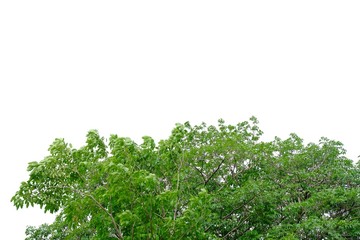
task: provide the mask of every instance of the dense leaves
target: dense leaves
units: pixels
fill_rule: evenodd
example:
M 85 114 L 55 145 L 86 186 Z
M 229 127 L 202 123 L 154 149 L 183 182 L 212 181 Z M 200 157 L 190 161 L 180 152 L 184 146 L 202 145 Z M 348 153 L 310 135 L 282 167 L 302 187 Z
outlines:
M 304 144 L 302 139 L 293 133 L 285 140 L 278 138 L 270 142 L 259 141 L 262 134 L 255 118 L 235 125 L 227 125 L 220 119 L 217 126 L 177 124 L 168 138 L 156 144 L 151 137 L 146 136 L 140 145 L 130 139 L 113 135 L 107 141 L 94 130 L 88 132 L 86 146 L 76 149 L 62 139 L 56 139 L 49 149 L 50 154 L 41 161 L 29 163 L 28 169 L 30 176 L 28 182 L 23 182 L 12 200 L 17 208 L 36 204 L 48 211 L 58 214 L 54 224 L 29 227 L 26 231 L 28 239 L 139 239 L 356 239 L 360 234 L 359 164 L 355 164 L 344 156 L 345 150 L 340 142 L 323 138 L 317 143 Z

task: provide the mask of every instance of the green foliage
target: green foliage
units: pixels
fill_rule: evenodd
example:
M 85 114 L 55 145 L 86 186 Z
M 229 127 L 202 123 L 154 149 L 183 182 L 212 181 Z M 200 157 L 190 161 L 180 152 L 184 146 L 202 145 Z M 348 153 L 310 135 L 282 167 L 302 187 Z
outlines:
M 355 164 L 344 156 L 345 150 L 340 142 L 321 138 L 318 144 L 311 143 L 304 146 L 303 140 L 295 134 L 284 140 L 277 138 L 270 142 L 259 141 L 262 134 L 255 117 L 235 125 L 227 125 L 220 119 L 217 126 L 181 124 L 176 125 L 168 139 L 162 140 L 157 144 L 151 137 L 145 136 L 142 143 L 138 144 L 128 138 L 111 135 L 108 143 L 94 130 L 88 132 L 86 146 L 76 149 L 62 139 L 56 139 L 49 149 L 50 155 L 39 162 L 32 162 L 28 164 L 29 179 L 21 184 L 19 189 L 11 200 L 17 208 L 39 205 L 46 211 L 58 214 L 54 223 L 37 227 L 27 227 L 27 239 L 180 239 L 356 239 L 360 234 L 359 164 Z

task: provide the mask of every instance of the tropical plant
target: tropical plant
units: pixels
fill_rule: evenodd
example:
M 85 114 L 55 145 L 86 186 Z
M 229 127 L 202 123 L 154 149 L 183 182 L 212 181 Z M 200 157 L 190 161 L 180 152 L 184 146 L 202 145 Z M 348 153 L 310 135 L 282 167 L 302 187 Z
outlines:
M 29 227 L 26 231 L 29 240 L 34 239 L 357 239 L 360 235 L 359 165 L 345 157 L 345 150 L 340 142 L 323 138 L 317 143 L 304 144 L 302 139 L 293 133 L 285 140 L 277 138 L 269 142 L 259 141 L 263 131 L 259 129 L 257 119 L 253 117 L 249 120 L 235 125 L 227 125 L 220 119 L 217 126 L 208 126 L 204 123 L 193 126 L 188 122 L 176 125 L 168 138 L 157 143 L 146 135 L 140 145 L 128 138 L 111 135 L 107 141 L 94 130 L 88 132 L 86 146 L 76 149 L 62 139 L 56 139 L 49 149 L 50 155 L 38 162 L 29 162 L 29 179 L 21 184 L 20 188 L 11 200 L 17 208 L 39 205 L 45 212 L 58 213 L 54 223 L 37 227 Z

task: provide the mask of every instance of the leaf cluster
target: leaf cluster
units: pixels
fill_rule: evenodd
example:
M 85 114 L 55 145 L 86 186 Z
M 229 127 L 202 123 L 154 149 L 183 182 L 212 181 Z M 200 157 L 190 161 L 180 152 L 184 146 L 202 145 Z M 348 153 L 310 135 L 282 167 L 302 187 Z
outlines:
M 94 130 L 89 131 L 85 147 L 76 149 L 62 139 L 56 139 L 49 149 L 50 154 L 41 161 L 28 163 L 29 179 L 21 184 L 19 189 L 11 200 L 17 208 L 39 205 L 46 212 L 57 213 L 57 218 L 53 224 L 26 228 L 27 239 L 88 239 L 356 239 L 360 234 L 359 164 L 355 164 L 345 157 L 345 150 L 340 142 L 323 138 L 317 143 L 304 144 L 302 139 L 293 133 L 285 140 L 277 138 L 269 142 L 259 141 L 263 131 L 259 129 L 257 119 L 253 117 L 249 120 L 231 126 L 220 119 L 217 126 L 202 124 L 193 126 L 188 122 L 176 125 L 168 138 L 157 143 L 147 135 L 140 145 L 128 138 L 111 135 L 107 141 Z

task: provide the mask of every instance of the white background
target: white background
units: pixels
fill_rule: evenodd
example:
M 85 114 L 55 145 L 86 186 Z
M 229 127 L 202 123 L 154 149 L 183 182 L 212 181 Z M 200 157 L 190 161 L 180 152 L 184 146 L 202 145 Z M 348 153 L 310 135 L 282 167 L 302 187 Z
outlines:
M 0 2 L 0 145 L 1 150 L 0 239 L 24 240 L 25 225 L 36 225 L 50 220 L 53 216 L 45 216 L 37 209 L 16 210 L 9 201 L 21 182 L 27 179 L 26 167 L 28 162 L 41 159 L 47 155 L 47 148 L 54 138 L 61 137 L 78 147 L 82 145 L 88 130 L 97 129 L 107 138 L 111 132 L 139 141 L 143 135 L 149 135 L 158 140 L 168 136 L 175 123 L 189 121 L 194 124 L 202 122 L 215 123 L 219 117 L 232 124 L 249 119 L 253 115 L 259 119 L 261 128 L 265 133 L 263 140 L 270 140 L 276 135 L 284 138 L 294 131 L 307 142 L 317 141 L 322 135 L 343 142 L 350 158 L 357 161 L 359 153 L 360 123 L 359 109 L 360 49 L 360 1 L 289 1 L 169 1 L 15 1 L 5 0 Z

